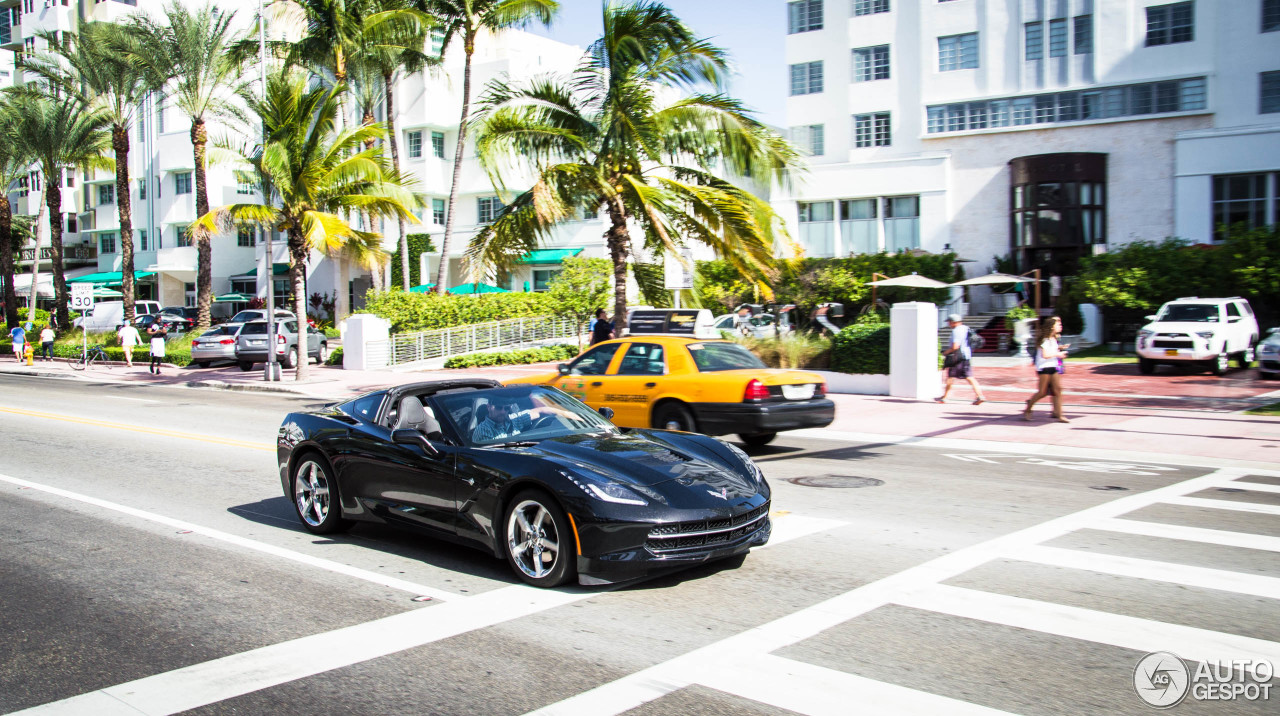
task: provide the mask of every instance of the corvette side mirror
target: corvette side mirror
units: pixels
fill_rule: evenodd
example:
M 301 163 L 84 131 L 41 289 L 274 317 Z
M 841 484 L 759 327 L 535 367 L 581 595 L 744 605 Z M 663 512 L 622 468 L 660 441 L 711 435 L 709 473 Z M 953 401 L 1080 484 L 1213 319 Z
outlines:
M 615 416 L 615 411 L 611 408 L 607 406 L 603 406 L 598 409 L 599 414 L 606 418 L 611 420 Z
M 416 445 L 420 447 L 426 452 L 433 455 L 439 452 L 422 433 L 414 429 L 404 428 L 391 431 L 391 436 L 392 442 L 397 444 Z
M 557 368 L 559 375 L 569 375 L 569 368 L 568 364 L 558 364 Z

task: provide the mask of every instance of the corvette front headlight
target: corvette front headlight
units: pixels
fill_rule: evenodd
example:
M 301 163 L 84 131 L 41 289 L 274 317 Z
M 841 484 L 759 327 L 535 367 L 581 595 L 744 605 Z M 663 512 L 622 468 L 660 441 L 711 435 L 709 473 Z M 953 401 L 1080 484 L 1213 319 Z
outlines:
M 598 499 L 608 502 L 640 506 L 645 506 L 649 504 L 647 500 L 635 491 L 623 484 L 610 479 L 603 475 L 595 479 L 589 478 L 581 474 L 575 474 L 565 471 L 560 472 L 589 496 Z

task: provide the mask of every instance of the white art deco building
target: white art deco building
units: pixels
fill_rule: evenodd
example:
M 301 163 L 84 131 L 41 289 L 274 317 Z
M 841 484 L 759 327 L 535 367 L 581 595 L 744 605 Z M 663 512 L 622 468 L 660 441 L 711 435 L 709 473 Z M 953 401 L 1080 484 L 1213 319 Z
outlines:
M 786 3 L 786 56 L 789 67 L 788 125 L 792 138 L 810 153 L 811 173 L 792 195 L 773 199 L 809 257 L 918 248 L 933 252 L 954 250 L 984 273 L 995 256 L 1012 256 L 1023 270 L 1040 267 L 1054 273 L 1071 273 L 1076 257 L 1135 240 L 1159 240 L 1172 235 L 1210 244 L 1220 222 L 1268 225 L 1280 219 L 1280 0 L 1007 0 L 802 0 Z

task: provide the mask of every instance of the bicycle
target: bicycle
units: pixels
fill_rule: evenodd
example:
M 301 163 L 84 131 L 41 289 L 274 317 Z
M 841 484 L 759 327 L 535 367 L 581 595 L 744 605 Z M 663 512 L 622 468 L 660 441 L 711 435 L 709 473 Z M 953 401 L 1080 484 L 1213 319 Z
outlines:
M 78 357 L 71 362 L 71 367 L 76 370 L 84 370 L 92 364 L 97 361 L 105 363 L 109 360 L 101 345 L 90 346 Z

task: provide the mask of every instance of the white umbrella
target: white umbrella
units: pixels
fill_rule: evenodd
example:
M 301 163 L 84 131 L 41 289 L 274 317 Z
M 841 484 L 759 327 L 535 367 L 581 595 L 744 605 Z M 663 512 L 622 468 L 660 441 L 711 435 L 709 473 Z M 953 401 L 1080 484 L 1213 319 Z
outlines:
M 953 286 L 984 285 L 995 284 L 1032 282 L 1036 280 L 1025 276 L 1020 276 L 1001 273 L 993 273 L 949 284 Z
M 944 288 L 949 286 L 949 284 L 923 276 L 918 275 L 913 273 L 913 274 L 870 282 L 870 285 L 877 286 L 902 287 L 927 288 Z

